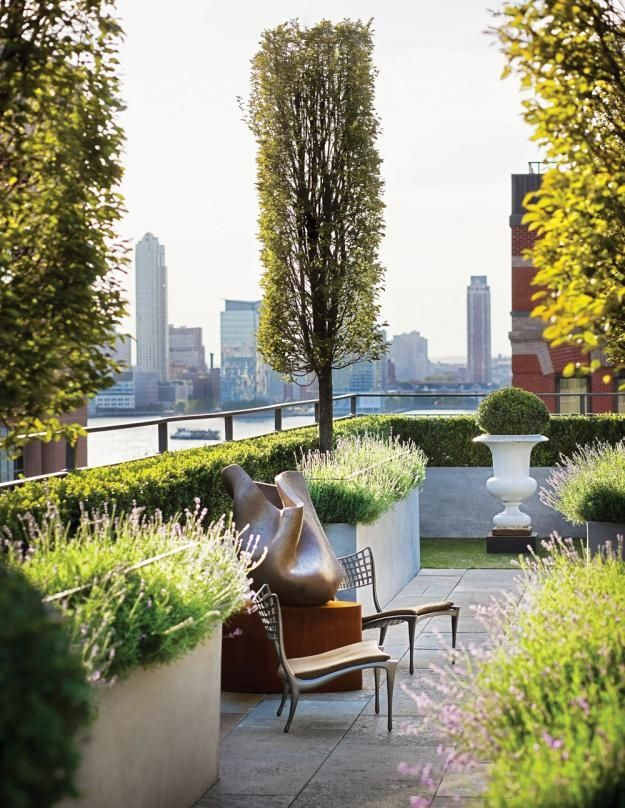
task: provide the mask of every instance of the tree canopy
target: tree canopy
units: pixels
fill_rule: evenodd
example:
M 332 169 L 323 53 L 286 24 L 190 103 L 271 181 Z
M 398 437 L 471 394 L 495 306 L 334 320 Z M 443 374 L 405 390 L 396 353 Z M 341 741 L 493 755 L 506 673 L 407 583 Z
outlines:
M 0 447 L 14 449 L 24 442 L 25 433 L 42 433 L 45 440 L 59 434 L 75 439 L 77 426 L 61 425 L 58 417 L 83 405 L 87 396 L 106 386 L 117 366 L 112 358 L 115 329 L 126 310 L 119 279 L 125 263 L 125 250 L 114 231 L 123 209 L 117 187 L 121 177 L 120 151 L 123 139 L 117 116 L 122 107 L 119 94 L 116 53 L 121 31 L 108 0 L 0 0 L 0 426 L 8 427 L 8 434 L 0 438 Z
M 504 73 L 516 71 L 527 94 L 524 103 L 524 117 L 534 130 L 533 138 L 544 150 L 548 167 L 539 190 L 526 203 L 526 221 L 539 237 L 531 254 L 537 273 L 533 283 L 544 288 L 536 293 L 537 306 L 532 313 L 545 321 L 544 337 L 553 345 L 574 344 L 587 351 L 603 347 L 614 361 L 625 360 L 625 57 L 625 5 L 619 0 L 519 0 L 507 3 L 497 15 L 496 32 L 508 63 Z M 574 371 L 573 364 L 564 369 L 567 375 Z M 599 360 L 593 360 L 591 367 L 600 365 Z
M 310 28 L 302 28 L 296 20 L 262 33 L 260 49 L 252 61 L 252 89 L 246 110 L 248 123 L 258 142 L 257 182 L 260 204 L 260 234 L 264 271 L 261 282 L 264 293 L 259 326 L 259 348 L 265 360 L 278 372 L 295 379 L 314 372 L 320 384 L 320 440 L 323 449 L 330 448 L 332 437 L 332 369 L 345 367 L 359 360 L 379 358 L 386 348 L 380 325 L 378 299 L 384 274 L 377 255 L 383 232 L 381 161 L 376 145 L 380 125 L 373 107 L 375 72 L 372 60 L 372 25 L 347 20 L 335 25 L 325 20 Z

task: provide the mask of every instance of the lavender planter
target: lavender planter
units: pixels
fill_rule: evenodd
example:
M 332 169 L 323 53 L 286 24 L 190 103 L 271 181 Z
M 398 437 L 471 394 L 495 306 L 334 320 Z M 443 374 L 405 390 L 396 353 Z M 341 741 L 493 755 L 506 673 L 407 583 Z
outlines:
M 398 502 L 370 525 L 338 523 L 324 525 L 324 529 L 337 556 L 349 555 L 366 547 L 371 547 L 375 561 L 377 593 L 383 608 L 416 574 L 420 568 L 419 490 L 414 488 L 406 498 Z M 369 589 L 365 588 L 356 592 L 349 590 L 338 594 L 341 599 L 362 601 L 364 615 L 375 611 Z
M 178 660 L 166 665 L 133 671 L 125 680 L 97 691 L 97 718 L 83 739 L 77 785 L 80 795 L 77 800 L 65 799 L 58 808 L 185 808 L 194 804 L 218 778 L 221 634 L 219 629 L 206 641 Z

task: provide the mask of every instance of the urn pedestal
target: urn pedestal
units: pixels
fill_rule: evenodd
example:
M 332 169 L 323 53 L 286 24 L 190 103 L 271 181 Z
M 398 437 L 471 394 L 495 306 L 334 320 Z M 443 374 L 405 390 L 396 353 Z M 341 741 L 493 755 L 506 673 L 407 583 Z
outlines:
M 527 552 L 529 547 L 536 550 L 536 535 L 531 528 L 531 517 L 520 508 L 521 503 L 532 495 L 537 487 L 537 481 L 529 474 L 531 450 L 539 443 L 549 440 L 544 435 L 482 435 L 474 438 L 474 442 L 486 444 L 489 448 L 493 459 L 493 476 L 487 479 L 486 489 L 504 505 L 504 509 L 493 517 L 493 529 L 487 537 L 487 553 L 506 553 Z

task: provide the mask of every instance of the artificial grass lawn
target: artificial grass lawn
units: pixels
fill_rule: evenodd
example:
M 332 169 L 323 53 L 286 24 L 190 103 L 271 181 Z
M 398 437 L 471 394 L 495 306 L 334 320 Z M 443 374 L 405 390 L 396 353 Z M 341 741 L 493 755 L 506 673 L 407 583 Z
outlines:
M 486 540 L 481 538 L 474 539 L 434 538 L 422 538 L 420 543 L 421 549 L 421 568 L 446 569 L 498 568 L 511 569 L 516 565 L 510 563 L 518 560 L 518 554 L 486 554 Z

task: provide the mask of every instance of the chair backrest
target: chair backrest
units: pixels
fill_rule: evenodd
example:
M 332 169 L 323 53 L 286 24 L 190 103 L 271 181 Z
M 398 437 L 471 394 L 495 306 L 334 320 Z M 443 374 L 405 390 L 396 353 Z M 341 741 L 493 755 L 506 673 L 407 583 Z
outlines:
M 339 587 L 339 591 L 367 586 L 371 585 L 373 599 L 377 612 L 382 612 L 377 596 L 375 576 L 375 565 L 371 548 L 367 547 L 355 553 L 339 558 L 338 560 L 344 571 L 344 577 Z
M 282 621 L 279 600 L 278 596 L 272 592 L 267 584 L 263 584 L 254 597 L 252 601 L 261 620 L 266 633 L 269 640 L 273 642 L 279 660 L 284 669 L 292 673 L 290 669 L 284 648 Z

